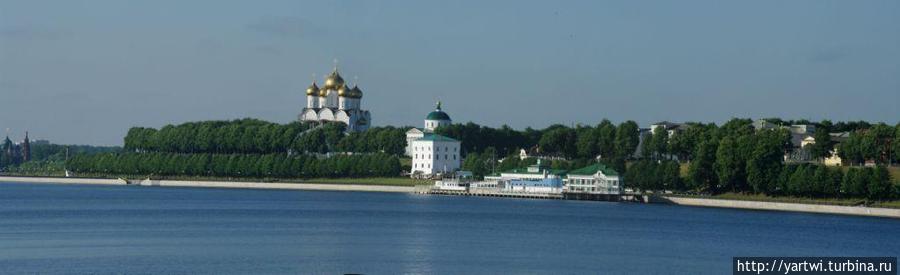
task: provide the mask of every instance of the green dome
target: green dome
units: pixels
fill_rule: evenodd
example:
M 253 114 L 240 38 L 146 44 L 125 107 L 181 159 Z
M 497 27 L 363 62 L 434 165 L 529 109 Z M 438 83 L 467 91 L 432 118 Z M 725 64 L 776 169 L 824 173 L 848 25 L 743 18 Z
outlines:
M 451 120 L 448 114 L 447 114 L 441 110 L 441 104 L 442 103 L 438 102 L 435 111 L 431 112 L 427 115 L 426 120 Z
M 429 120 L 451 120 L 449 116 L 449 115 L 442 111 L 438 110 L 431 112 L 427 115 L 426 119 Z

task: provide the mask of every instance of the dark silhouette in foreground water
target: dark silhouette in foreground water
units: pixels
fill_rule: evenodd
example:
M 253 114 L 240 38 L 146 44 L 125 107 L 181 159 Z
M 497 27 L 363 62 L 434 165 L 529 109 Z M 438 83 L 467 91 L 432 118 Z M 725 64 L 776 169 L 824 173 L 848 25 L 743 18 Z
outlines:
M 351 192 L 313 192 L 297 191 L 20 184 L 0 184 L 0 265 L 5 273 L 359 273 L 371 274 L 424 273 L 458 274 L 467 273 L 730 273 L 732 256 L 898 256 L 900 249 L 900 220 L 877 218 L 636 204 L 546 200 L 528 200 Z

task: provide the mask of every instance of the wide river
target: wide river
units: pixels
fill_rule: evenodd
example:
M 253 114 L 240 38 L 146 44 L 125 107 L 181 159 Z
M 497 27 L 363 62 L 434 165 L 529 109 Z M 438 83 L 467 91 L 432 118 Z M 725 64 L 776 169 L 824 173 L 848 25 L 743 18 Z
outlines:
M 176 273 L 249 274 L 272 273 L 330 274 L 356 273 L 373 274 L 468 274 L 479 273 L 500 274 L 523 273 L 568 274 L 601 273 L 730 274 L 732 256 L 898 256 L 900 252 L 900 219 L 704 208 L 646 204 L 416 195 L 396 193 L 335 192 L 29 184 L 1 183 L 0 188 L 0 273 Z

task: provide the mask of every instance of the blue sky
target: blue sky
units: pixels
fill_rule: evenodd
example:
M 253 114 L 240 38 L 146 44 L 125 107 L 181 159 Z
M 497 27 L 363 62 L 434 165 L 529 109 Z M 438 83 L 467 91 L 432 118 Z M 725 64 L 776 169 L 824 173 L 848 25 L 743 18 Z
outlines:
M 900 1 L 358 1 L 0 1 L 0 128 L 10 128 L 16 140 L 27 129 L 36 137 L 60 143 L 119 144 L 128 128 L 201 120 L 251 117 L 280 122 L 293 120 L 305 104 L 303 92 L 315 73 L 321 79 L 336 58 L 346 80 L 357 79 L 364 92 L 363 107 L 372 111 L 375 125 L 418 125 L 437 99 L 457 122 L 471 121 L 492 126 L 544 127 L 554 123 L 595 124 L 605 117 L 617 122 L 632 119 L 643 125 L 659 120 L 721 122 L 733 117 L 770 117 L 898 122 L 900 109 Z

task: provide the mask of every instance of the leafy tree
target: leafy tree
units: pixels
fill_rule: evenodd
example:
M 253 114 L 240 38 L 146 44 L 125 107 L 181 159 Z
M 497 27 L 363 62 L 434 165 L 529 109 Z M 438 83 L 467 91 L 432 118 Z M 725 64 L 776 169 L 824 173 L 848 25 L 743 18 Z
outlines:
M 637 123 L 629 120 L 620 124 L 616 129 L 615 146 L 615 153 L 618 158 L 628 159 L 634 153 L 639 143 L 639 129 Z
M 882 166 L 878 166 L 872 170 L 872 173 L 867 184 L 867 198 L 871 200 L 881 200 L 890 198 L 893 192 L 892 188 L 893 188 L 890 175 L 886 168 Z
M 892 147 L 893 152 L 894 162 L 896 163 L 900 162 L 900 123 L 899 123 L 895 125 L 895 128 Z
M 652 133 L 649 144 L 648 148 L 652 158 L 656 160 L 661 160 L 668 152 L 668 145 L 669 141 L 668 136 L 668 132 L 663 129 L 659 129 L 656 133 Z
M 596 128 L 596 134 L 597 140 L 596 145 L 600 155 L 604 158 L 613 158 L 615 154 L 616 127 L 608 120 L 604 119 Z
M 714 167 L 716 150 L 717 151 L 717 143 L 715 140 L 702 140 L 698 145 L 694 160 L 689 164 L 688 177 L 691 189 L 713 193 L 717 193 L 719 189 L 717 184 L 718 180 Z
M 783 156 L 782 147 L 784 137 L 786 133 L 782 131 L 773 131 L 760 131 L 756 136 L 757 141 L 754 148 L 747 161 L 747 182 L 754 192 L 761 193 L 771 193 L 775 188 L 775 183 L 782 168 L 782 160 Z
M 485 166 L 485 159 L 481 155 L 476 152 L 472 152 L 467 155 L 464 160 L 462 164 L 462 170 L 471 171 L 476 178 L 481 178 L 487 174 L 489 170 Z
M 663 188 L 666 190 L 684 190 L 684 184 L 681 178 L 680 173 L 680 164 L 676 161 L 666 161 L 662 162 L 661 166 L 658 170 L 658 173 L 662 173 L 660 177 L 663 183 Z
M 708 130 L 710 126 L 697 123 L 688 123 L 689 126 L 684 130 L 675 132 L 668 142 L 668 151 L 677 157 L 681 161 L 689 161 L 693 159 L 693 154 L 701 139 L 708 138 Z
M 720 183 L 724 189 L 728 189 L 733 192 L 737 192 L 739 188 L 743 187 L 743 182 L 746 178 L 745 169 L 746 164 L 739 152 L 737 144 L 732 137 L 726 136 L 721 139 L 717 149 L 714 167 Z
M 864 197 L 867 193 L 866 187 L 867 183 L 867 173 L 865 168 L 861 168 L 857 169 L 851 168 L 845 174 L 844 178 L 842 182 L 842 190 L 847 196 L 854 197 Z
M 576 142 L 576 146 L 577 156 L 583 158 L 592 158 L 596 156 L 599 152 L 598 147 L 598 137 L 599 133 L 594 128 L 588 127 L 579 127 L 576 131 L 577 135 Z
M 815 143 L 811 145 L 810 150 L 811 155 L 813 158 L 820 159 L 830 157 L 833 149 L 834 144 L 829 133 L 830 131 L 830 121 L 824 120 L 816 130 L 814 134 Z

